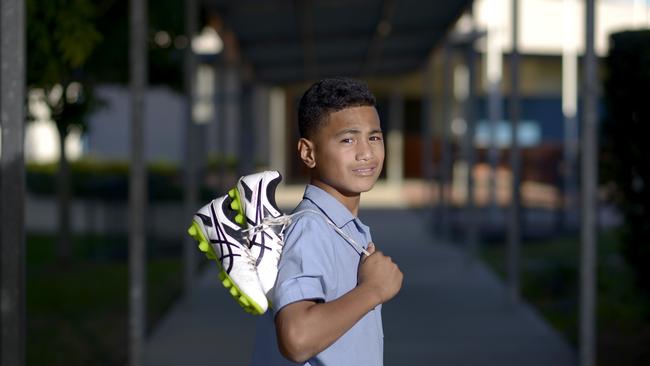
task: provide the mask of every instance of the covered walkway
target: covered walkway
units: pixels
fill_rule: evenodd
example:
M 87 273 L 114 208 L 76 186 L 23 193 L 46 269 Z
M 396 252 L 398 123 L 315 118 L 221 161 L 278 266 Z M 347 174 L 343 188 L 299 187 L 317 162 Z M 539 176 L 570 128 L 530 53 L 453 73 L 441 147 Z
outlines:
M 524 303 L 512 304 L 508 301 L 506 287 L 484 264 L 468 257 L 460 246 L 436 242 L 428 230 L 429 215 L 424 211 L 402 210 L 373 210 L 361 211 L 360 218 L 371 227 L 376 246 L 394 258 L 406 276 L 401 293 L 384 307 L 385 365 L 411 364 L 416 365 L 501 365 L 575 365 L 577 361 L 575 352 L 561 336 L 548 325 L 532 307 Z M 242 311 L 217 282 L 214 265 L 202 274 L 188 299 L 174 306 L 167 317 L 153 330 L 146 347 L 146 366 L 182 365 L 249 365 L 255 319 Z

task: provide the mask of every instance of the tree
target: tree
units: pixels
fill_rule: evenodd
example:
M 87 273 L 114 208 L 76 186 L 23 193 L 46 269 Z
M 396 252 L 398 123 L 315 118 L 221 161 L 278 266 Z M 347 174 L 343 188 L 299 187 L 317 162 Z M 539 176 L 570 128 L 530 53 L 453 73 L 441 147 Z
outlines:
M 610 41 L 611 46 L 606 61 L 607 74 L 604 87 L 606 107 L 606 112 L 602 130 L 603 151 L 602 162 L 602 177 L 612 188 L 613 198 L 624 218 L 621 240 L 623 244 L 623 253 L 625 258 L 634 268 L 638 282 L 646 290 L 650 291 L 650 268 L 647 264 L 650 260 L 650 172 L 650 145 L 647 140 L 650 133 L 650 66 L 650 30 L 621 32 L 612 35 Z
M 27 32 L 27 89 L 43 89 L 45 96 L 44 100 L 50 108 L 52 118 L 56 124 L 60 139 L 60 154 L 57 182 L 59 215 L 57 256 L 59 260 L 65 261 L 71 257 L 71 250 L 69 214 L 70 193 L 69 170 L 65 148 L 65 140 L 72 127 L 85 128 L 85 118 L 90 110 L 96 105 L 91 86 L 86 80 L 83 68 L 89 56 L 102 39 L 94 24 L 97 6 L 92 0 L 50 0 L 44 1 L 28 0 L 26 4 Z
M 86 129 L 85 117 L 101 103 L 93 95 L 94 86 L 100 83 L 128 84 L 128 1 L 118 0 L 27 0 L 27 89 L 42 89 L 60 135 L 62 153 L 57 174 L 57 189 L 59 211 L 58 256 L 64 260 L 70 256 L 69 202 L 70 196 L 69 168 L 63 144 L 68 133 L 72 128 Z M 169 45 L 161 47 L 150 39 L 149 76 L 150 84 L 163 84 L 182 91 L 182 60 L 183 50 Z M 183 35 L 183 2 L 175 0 L 161 0 L 150 4 L 150 36 L 159 31 L 165 31 L 172 39 Z
M 183 22 L 184 6 L 183 1 L 173 0 L 158 0 L 154 2 L 149 1 L 148 18 L 149 33 L 148 74 L 148 85 L 165 85 L 179 92 L 183 92 L 183 72 L 182 68 L 183 54 L 183 49 L 176 48 L 175 41 L 184 36 Z M 87 78 L 95 84 L 104 83 L 127 85 L 129 81 L 129 60 L 128 56 L 129 42 L 129 22 L 128 1 L 120 0 L 104 0 L 93 2 L 100 4 L 96 6 L 97 14 L 102 14 L 94 24 L 104 39 L 92 52 L 84 68 Z M 155 40 L 160 32 L 165 33 L 169 38 L 169 44 L 161 45 Z

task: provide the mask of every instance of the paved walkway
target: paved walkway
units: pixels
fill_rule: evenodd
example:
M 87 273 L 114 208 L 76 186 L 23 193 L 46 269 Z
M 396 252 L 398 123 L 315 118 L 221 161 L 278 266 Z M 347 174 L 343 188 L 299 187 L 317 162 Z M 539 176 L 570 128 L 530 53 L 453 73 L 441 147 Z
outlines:
M 502 282 L 480 262 L 469 259 L 459 247 L 435 242 L 427 231 L 426 216 L 422 211 L 396 210 L 361 211 L 360 218 L 372 228 L 374 241 L 377 247 L 393 257 L 405 274 L 405 283 L 399 295 L 384 306 L 385 360 L 386 365 L 489 365 L 563 366 L 576 364 L 576 354 L 563 338 L 556 332 L 526 303 L 514 305 L 507 301 L 506 290 Z M 186 300 L 177 304 L 150 336 L 146 351 L 148 366 L 185 365 L 199 366 L 206 365 L 249 365 L 255 319 L 241 310 L 217 283 L 215 269 L 210 269 L 201 275 L 191 296 Z

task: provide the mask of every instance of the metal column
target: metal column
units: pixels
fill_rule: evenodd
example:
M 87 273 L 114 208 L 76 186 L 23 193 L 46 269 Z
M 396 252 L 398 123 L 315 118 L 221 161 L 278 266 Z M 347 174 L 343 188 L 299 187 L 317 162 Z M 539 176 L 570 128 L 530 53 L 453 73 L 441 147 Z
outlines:
M 521 212 L 520 208 L 521 204 L 520 196 L 521 174 L 521 162 L 518 135 L 518 127 L 520 115 L 519 74 L 519 52 L 518 48 L 519 26 L 518 10 L 519 4 L 519 0 L 512 0 L 512 48 L 510 65 L 511 81 L 511 90 L 509 110 L 511 123 L 511 137 L 510 160 L 511 172 L 512 176 L 511 181 L 511 195 L 508 226 L 508 247 L 507 251 L 508 275 L 508 289 L 510 294 L 511 300 L 518 301 L 520 297 L 520 269 L 521 223 L 520 216 Z
M 144 337 L 146 325 L 146 255 L 145 232 L 146 178 L 144 158 L 144 134 L 143 130 L 144 118 L 144 103 L 146 87 L 147 52 L 148 48 L 147 37 L 147 0 L 131 0 L 130 23 L 130 76 L 132 104 L 131 109 L 131 158 L 129 192 L 130 217 L 129 242 L 129 361 L 130 366 L 141 366 L 143 362 Z
M 475 186 L 474 173 L 476 154 L 474 141 L 475 137 L 476 117 L 475 109 L 476 99 L 476 52 L 474 48 L 475 37 L 472 38 L 465 49 L 468 72 L 468 92 L 464 107 L 465 111 L 466 129 L 465 142 L 467 169 L 467 193 L 466 216 L 468 227 L 466 241 L 469 252 L 474 256 L 478 254 L 479 231 L 478 212 L 476 207 L 474 190 Z
M 581 170 L 581 212 L 582 216 L 581 225 L 580 308 L 580 366 L 592 366 L 596 364 L 596 339 L 595 335 L 596 321 L 595 313 L 596 301 L 596 288 L 597 200 L 596 190 L 598 177 L 597 172 L 597 86 L 596 59 L 594 47 L 595 7 L 595 0 L 586 0 L 585 18 L 586 30 L 584 68 L 584 99 L 582 139 Z
M 450 240 L 451 232 L 451 222 L 450 218 L 451 200 L 451 176 L 452 154 L 452 148 L 450 138 L 450 130 L 452 111 L 452 105 L 453 101 L 452 96 L 452 48 L 448 39 L 444 43 L 443 56 L 443 94 L 442 117 L 442 130 L 441 167 L 439 196 L 440 208 L 440 222 L 441 226 L 440 230 L 441 238 L 446 242 Z
M 485 70 L 487 85 L 487 104 L 489 137 L 488 152 L 488 161 L 490 168 L 488 183 L 488 220 L 495 220 L 497 216 L 497 169 L 500 158 L 500 153 L 497 140 L 497 132 L 498 126 L 503 118 L 502 97 L 501 91 L 503 55 L 501 37 L 501 27 L 503 26 L 499 10 L 500 1 L 492 1 L 489 6 L 488 29 L 486 37 Z
M 577 51 L 578 45 L 576 20 L 578 16 L 578 0 L 563 0 L 563 15 L 564 21 L 563 28 L 565 36 L 563 38 L 562 69 L 562 108 L 564 119 L 563 175 L 562 191 L 563 203 L 561 219 L 561 227 L 566 230 L 575 228 L 577 212 L 577 176 L 578 136 L 578 125 L 576 115 L 578 98 L 577 94 L 578 72 L 578 62 Z
M 25 5 L 23 0 L 2 0 L 0 10 L 0 126 L 1 130 L 0 191 L 0 295 L 2 302 L 0 324 L 1 328 L 0 341 L 0 365 L 25 365 L 25 247 L 24 214 L 25 181 L 24 158 L 24 133 L 25 67 Z
M 199 183 L 198 178 L 198 146 L 197 142 L 200 138 L 198 132 L 198 128 L 193 119 L 192 111 L 194 100 L 197 62 L 191 46 L 191 40 L 197 31 L 198 13 L 197 0 L 185 0 L 185 34 L 188 38 L 188 45 L 185 50 L 184 59 L 184 78 L 187 108 L 186 112 L 185 161 L 186 168 L 184 185 L 184 216 L 187 220 L 188 225 L 194 213 L 198 208 Z M 196 269 L 196 259 L 197 255 L 194 242 L 189 236 L 185 235 L 183 244 L 183 291 L 185 295 L 189 294 L 193 286 Z
M 433 166 L 432 155 L 433 151 L 432 142 L 431 113 L 432 107 L 432 80 L 431 82 L 432 74 L 430 68 L 429 62 L 427 62 L 425 67 L 423 81 L 423 94 L 421 104 L 422 108 L 421 117 L 421 132 L 422 144 L 421 151 L 422 157 L 421 162 L 422 176 L 426 183 L 430 184 L 433 177 Z

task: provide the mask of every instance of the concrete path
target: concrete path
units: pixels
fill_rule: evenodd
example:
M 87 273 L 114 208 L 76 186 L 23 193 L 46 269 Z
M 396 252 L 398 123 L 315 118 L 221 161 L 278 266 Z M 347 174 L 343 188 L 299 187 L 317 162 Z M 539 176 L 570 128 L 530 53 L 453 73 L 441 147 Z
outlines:
M 400 294 L 384 306 L 385 365 L 496 365 L 559 366 L 576 364 L 575 352 L 529 305 L 522 303 L 514 305 L 508 302 L 504 284 L 480 262 L 467 257 L 461 247 L 435 242 L 428 231 L 427 216 L 423 211 L 395 210 L 370 210 L 361 212 L 360 218 L 371 227 L 375 244 L 394 259 L 405 274 L 405 282 Z M 255 319 L 243 312 L 217 283 L 215 266 L 200 276 L 190 297 L 176 305 L 150 336 L 146 351 L 147 366 L 186 365 L 198 366 L 207 365 L 249 365 Z

